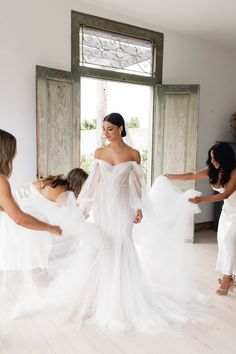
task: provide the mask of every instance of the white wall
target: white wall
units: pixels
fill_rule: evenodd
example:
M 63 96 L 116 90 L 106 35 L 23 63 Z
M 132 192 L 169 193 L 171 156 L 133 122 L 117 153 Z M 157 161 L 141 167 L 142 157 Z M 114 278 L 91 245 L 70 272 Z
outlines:
M 136 21 L 88 4 L 78 0 L 27 0 L 15 1 L 11 0 L 7 2 L 0 0 L 0 123 L 0 127 L 11 132 L 17 137 L 18 145 L 18 152 L 11 181 L 14 186 L 19 186 L 35 178 L 36 166 L 35 111 L 35 64 L 66 70 L 70 70 L 70 57 L 71 43 L 70 39 L 71 9 L 100 16 L 164 32 L 164 60 L 163 83 L 176 84 L 198 83 L 201 85 L 200 92 L 200 117 L 199 122 L 197 168 L 205 166 L 206 154 L 209 147 L 217 140 L 231 140 L 228 124 L 229 115 L 236 110 L 236 52 L 207 42 L 165 30 L 141 21 Z M 197 221 L 207 221 L 212 219 L 211 211 L 213 206 L 205 204 L 203 208 L 204 212 Z M 209 188 L 206 182 L 204 185 L 198 185 L 204 192 L 208 192 Z
M 207 153 L 210 147 L 217 141 L 223 140 L 228 141 L 235 141 L 231 135 L 229 125 L 229 118 L 232 113 L 236 111 L 236 52 L 221 48 L 212 43 L 178 35 L 174 32 L 165 34 L 164 67 L 164 72 L 163 83 L 188 84 L 195 83 L 200 85 L 200 103 L 198 133 L 197 160 L 197 169 L 205 168 L 205 162 L 207 158 Z M 213 206 L 211 203 L 204 203 L 200 205 L 202 213 L 197 215 L 196 222 L 200 222 L 212 220 Z M 196 188 L 205 194 L 212 193 L 211 189 L 207 181 L 196 182 Z

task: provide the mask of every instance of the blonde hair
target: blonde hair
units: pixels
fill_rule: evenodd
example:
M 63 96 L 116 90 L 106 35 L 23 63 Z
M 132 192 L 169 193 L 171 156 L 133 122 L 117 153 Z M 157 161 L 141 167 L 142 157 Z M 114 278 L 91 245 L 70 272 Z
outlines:
M 2 173 L 5 177 L 9 178 L 12 172 L 12 163 L 16 153 L 16 138 L 11 134 L 5 131 L 0 129 L 0 173 Z

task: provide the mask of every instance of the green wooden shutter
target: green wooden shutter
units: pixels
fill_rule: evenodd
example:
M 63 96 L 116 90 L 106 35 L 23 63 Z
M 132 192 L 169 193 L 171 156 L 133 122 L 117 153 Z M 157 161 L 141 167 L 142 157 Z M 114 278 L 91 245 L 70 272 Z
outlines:
M 198 119 L 199 97 L 199 85 L 156 85 L 154 91 L 154 106 L 153 129 L 152 174 L 153 181 L 157 176 L 167 172 L 172 173 L 181 173 L 195 170 L 196 166 L 197 131 Z M 194 187 L 194 181 L 175 181 L 176 185 L 183 190 Z
M 54 69 L 40 66 L 36 66 L 36 82 L 37 96 L 36 100 L 37 120 L 37 175 L 38 177 L 63 173 L 66 174 L 71 169 L 79 165 L 80 155 L 80 108 L 79 104 L 80 92 L 80 84 L 79 75 L 74 73 Z

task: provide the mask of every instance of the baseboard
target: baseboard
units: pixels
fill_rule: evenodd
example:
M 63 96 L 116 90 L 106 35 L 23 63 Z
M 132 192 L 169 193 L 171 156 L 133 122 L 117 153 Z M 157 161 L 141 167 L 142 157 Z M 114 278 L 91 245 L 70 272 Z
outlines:
M 213 230 L 214 228 L 214 223 L 213 221 L 210 221 L 206 222 L 196 223 L 194 226 L 194 231 L 208 230 L 211 229 Z

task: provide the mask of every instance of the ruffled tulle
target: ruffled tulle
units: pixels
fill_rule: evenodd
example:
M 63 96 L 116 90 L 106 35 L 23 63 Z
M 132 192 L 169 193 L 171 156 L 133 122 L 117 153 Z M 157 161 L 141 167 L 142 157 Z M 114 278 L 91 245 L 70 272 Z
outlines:
M 48 219 L 60 225 L 63 230 L 63 236 L 52 245 L 47 270 L 36 275 L 28 274 L 27 281 L 21 283 L 21 290 L 18 302 L 11 311 L 14 317 L 36 314 L 37 312 L 57 310 L 62 312 L 64 319 L 81 323 L 89 321 L 121 331 L 134 330 L 152 332 L 172 331 L 178 324 L 209 322 L 209 310 L 204 306 L 205 297 L 196 290 L 186 262 L 184 241 L 191 230 L 193 214 L 199 212 L 199 207 L 188 202 L 188 197 L 199 195 L 197 191 L 180 192 L 164 175 L 158 178 L 148 194 L 145 190 L 142 168 L 132 161 L 113 166 L 102 160 L 95 160 L 91 173 L 82 190 L 77 202 L 72 195 L 67 196 L 67 202 L 53 209 L 45 207 Z M 142 208 L 144 216 L 142 222 L 133 228 L 136 208 Z
M 45 269 L 48 267 L 48 257 L 53 245 L 53 236 L 46 232 L 30 230 L 17 225 L 13 221 L 6 213 L 0 213 L 0 270 L 30 270 L 38 268 Z M 16 199 L 22 210 L 34 216 L 43 221 L 48 221 L 48 217 L 51 213 L 51 210 L 54 205 L 39 194 L 32 184 L 26 189 L 22 189 L 15 194 Z M 45 211 L 45 204 L 47 209 Z

